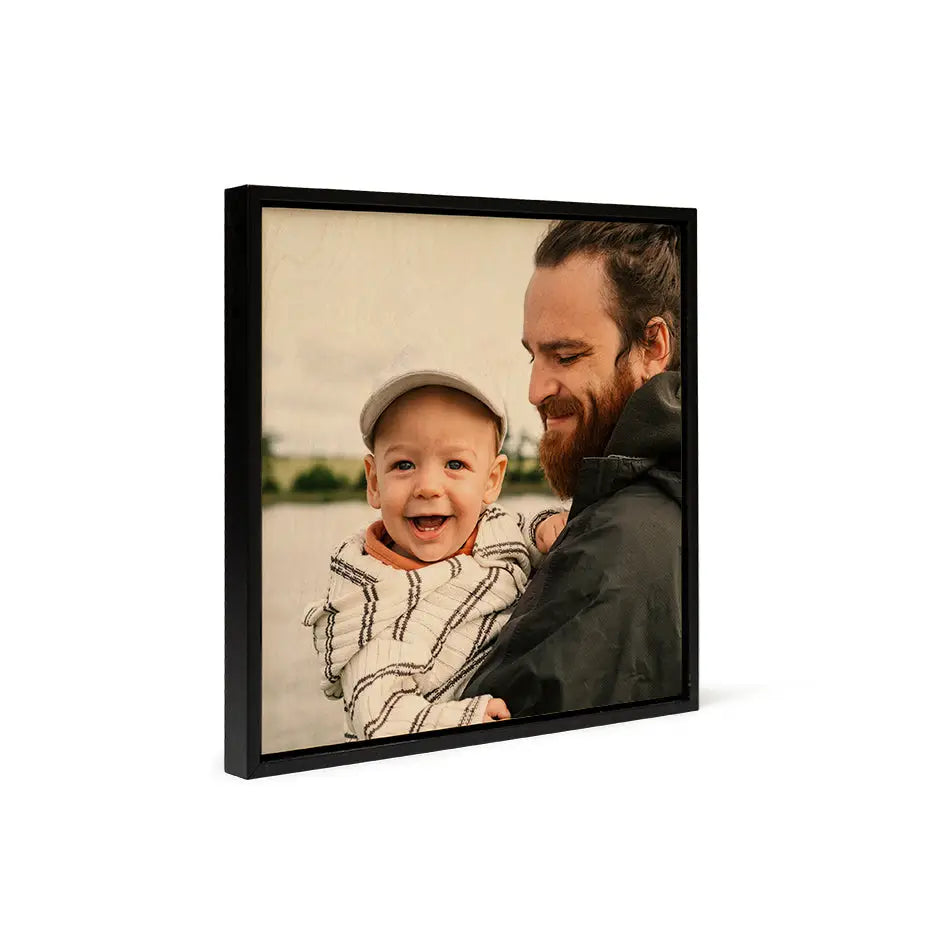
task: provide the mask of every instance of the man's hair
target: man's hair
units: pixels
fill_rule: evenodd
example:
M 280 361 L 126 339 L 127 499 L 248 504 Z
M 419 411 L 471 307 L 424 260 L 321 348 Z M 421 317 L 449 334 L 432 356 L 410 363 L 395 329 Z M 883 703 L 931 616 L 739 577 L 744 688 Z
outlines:
M 661 316 L 671 334 L 671 354 L 666 370 L 680 370 L 680 263 L 677 228 L 672 225 L 564 220 L 552 223 L 535 253 L 535 266 L 551 268 L 558 266 L 570 257 L 580 254 L 604 259 L 606 275 L 612 290 L 609 314 L 618 326 L 623 340 L 623 350 L 629 350 L 636 342 L 645 343 L 647 323 L 655 316 Z

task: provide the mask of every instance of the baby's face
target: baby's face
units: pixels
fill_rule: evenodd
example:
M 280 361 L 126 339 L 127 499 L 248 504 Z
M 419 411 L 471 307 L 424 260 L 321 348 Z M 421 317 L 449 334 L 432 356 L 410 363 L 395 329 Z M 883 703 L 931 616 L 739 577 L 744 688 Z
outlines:
M 496 455 L 496 433 L 486 407 L 466 394 L 446 388 L 426 386 L 407 393 L 392 404 L 379 419 L 373 455 L 365 457 L 369 504 L 381 509 L 382 520 L 399 553 L 422 562 L 433 562 L 455 555 L 470 536 L 485 505 L 497 500 L 508 459 Z

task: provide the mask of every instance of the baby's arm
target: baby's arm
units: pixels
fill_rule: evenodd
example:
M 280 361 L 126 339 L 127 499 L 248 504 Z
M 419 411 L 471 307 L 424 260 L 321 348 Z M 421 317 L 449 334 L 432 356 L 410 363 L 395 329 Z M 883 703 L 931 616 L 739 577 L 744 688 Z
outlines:
M 551 515 L 539 524 L 536 530 L 536 546 L 541 553 L 547 553 L 565 526 L 569 515 L 567 511 Z
M 371 739 L 481 723 L 510 716 L 503 702 L 486 695 L 437 704 L 422 696 L 418 687 L 418 677 L 429 668 L 429 651 L 414 643 L 379 637 L 367 643 L 348 663 L 342 672 L 342 690 L 352 727 L 358 739 Z
M 529 519 L 519 513 L 518 518 L 519 526 L 524 536 L 532 566 L 537 566 L 540 562 L 542 555 L 547 552 L 561 532 L 566 523 L 568 512 L 554 508 L 542 510 Z
M 504 700 L 500 698 L 492 698 L 487 705 L 483 719 L 483 722 L 489 722 L 510 719 L 511 715 Z

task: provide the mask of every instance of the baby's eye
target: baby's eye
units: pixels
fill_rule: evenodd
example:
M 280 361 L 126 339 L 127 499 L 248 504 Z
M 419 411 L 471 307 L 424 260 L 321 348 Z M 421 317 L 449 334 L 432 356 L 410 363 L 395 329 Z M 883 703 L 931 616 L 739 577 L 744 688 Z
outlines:
M 399 460 L 393 464 L 392 468 L 403 471 L 408 471 L 414 468 L 413 462 L 409 460 Z
M 457 471 L 460 469 L 465 468 L 465 464 L 461 460 L 453 459 L 448 461 L 446 465 L 449 470 Z

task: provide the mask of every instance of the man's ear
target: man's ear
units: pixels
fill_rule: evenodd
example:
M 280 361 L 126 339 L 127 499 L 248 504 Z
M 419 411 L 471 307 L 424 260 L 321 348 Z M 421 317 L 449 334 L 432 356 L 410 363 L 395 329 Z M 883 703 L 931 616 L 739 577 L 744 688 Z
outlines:
M 487 505 L 491 504 L 497 500 L 501 492 L 508 461 L 506 454 L 499 454 L 494 461 L 490 470 L 486 486 L 483 495 L 483 503 Z
M 672 344 L 671 335 L 666 322 L 662 317 L 657 316 L 651 318 L 646 325 L 643 340 L 639 345 L 641 352 L 641 379 L 643 383 L 656 375 L 665 372 L 670 361 Z
M 376 465 L 374 456 L 369 454 L 364 457 L 364 465 L 367 483 L 367 498 L 369 505 L 373 508 L 378 509 L 381 507 L 380 496 L 378 486 Z

